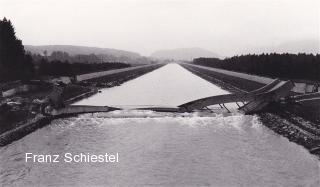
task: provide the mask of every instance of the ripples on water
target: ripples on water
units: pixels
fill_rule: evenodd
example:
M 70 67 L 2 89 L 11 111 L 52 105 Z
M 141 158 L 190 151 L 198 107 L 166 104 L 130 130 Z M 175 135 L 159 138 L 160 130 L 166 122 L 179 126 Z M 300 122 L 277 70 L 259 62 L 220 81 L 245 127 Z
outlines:
M 196 114 L 166 114 L 147 111 L 118 111 L 111 113 L 87 114 L 72 118 L 54 120 L 51 125 L 45 127 L 6 147 L 0 149 L 1 161 L 1 171 L 0 176 L 3 184 L 26 185 L 84 185 L 139 185 L 192 186 L 196 185 L 233 186 L 293 186 L 306 185 L 317 186 L 319 181 L 319 162 L 303 148 L 272 132 L 261 125 L 255 116 L 246 116 L 239 114 L 234 114 L 227 116 L 213 114 L 206 117 Z M 25 163 L 24 158 L 25 152 L 48 154 L 62 154 L 66 152 L 79 153 L 92 153 L 101 154 L 106 152 L 113 153 L 119 152 L 120 158 L 120 163 L 49 163 L 45 164 Z M 135 118 L 129 117 L 134 114 Z

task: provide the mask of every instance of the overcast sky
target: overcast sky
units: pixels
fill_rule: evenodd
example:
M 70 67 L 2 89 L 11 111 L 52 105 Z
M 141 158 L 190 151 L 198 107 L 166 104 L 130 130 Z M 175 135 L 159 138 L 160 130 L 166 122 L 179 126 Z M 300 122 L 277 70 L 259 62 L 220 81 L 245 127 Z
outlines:
M 23 40 L 23 44 L 41 45 L 56 44 L 67 44 L 113 48 L 134 51 L 147 56 L 155 50 L 175 48 L 199 47 L 207 49 L 225 56 L 260 50 L 269 46 L 276 46 L 284 43 L 297 41 L 302 42 L 306 40 L 311 41 L 320 40 L 320 3 L 316 0 L 0 0 L 0 17 L 6 17 L 12 20 L 19 38 Z

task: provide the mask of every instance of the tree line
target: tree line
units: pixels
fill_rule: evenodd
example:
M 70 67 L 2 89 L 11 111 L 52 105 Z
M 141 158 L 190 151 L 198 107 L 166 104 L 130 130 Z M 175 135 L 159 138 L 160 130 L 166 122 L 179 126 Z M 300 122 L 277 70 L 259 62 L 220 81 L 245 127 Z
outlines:
M 254 54 L 236 56 L 229 58 L 222 59 L 214 58 L 197 58 L 193 60 L 193 64 L 201 65 L 228 70 L 253 74 L 265 76 L 282 78 L 287 79 L 303 79 L 320 81 L 320 54 L 315 55 L 302 53 L 298 54 L 290 54 L 286 53 L 282 54 L 270 53 L 272 54 L 262 54 L 258 55 Z
M 60 51 L 53 51 L 49 56 L 45 50 L 44 52 L 44 56 L 39 54 L 31 54 L 33 61 L 37 70 L 36 72 L 38 76 L 43 76 L 47 75 L 52 76 L 70 76 L 92 72 L 103 71 L 107 71 L 107 70 L 123 68 L 130 67 L 130 65 L 126 63 L 116 62 L 107 62 L 98 56 L 94 54 L 84 55 L 73 55 L 75 56 L 70 55 L 66 52 Z
M 112 60 L 108 59 L 107 61 L 103 56 L 94 54 L 85 55 L 83 54 L 73 55 L 69 55 L 69 53 L 62 51 L 54 51 L 49 55 L 47 51 L 45 50 L 44 49 L 43 54 L 32 54 L 28 52 L 32 57 L 35 61 L 39 61 L 44 58 L 50 62 L 53 61 L 59 61 L 64 62 L 68 61 L 70 63 L 95 63 L 114 62 L 120 62 L 115 58 Z
M 67 53 L 59 51 L 53 52 L 49 57 L 45 51 L 44 56 L 37 54 L 37 55 L 26 52 L 21 40 L 16 37 L 14 27 L 11 21 L 4 18 L 0 21 L 0 83 L 16 80 L 21 80 L 26 81 L 39 76 L 71 76 L 90 72 L 99 71 L 129 67 L 129 64 L 117 62 L 106 62 L 94 54 L 88 55 L 83 55 L 71 56 Z
M 74 54 L 70 55 L 68 52 L 56 50 L 49 52 L 46 50 L 42 50 L 39 55 L 39 51 L 37 54 L 31 54 L 34 59 L 40 59 L 44 57 L 50 61 L 58 60 L 61 61 L 67 61 L 70 63 L 94 63 L 115 62 L 120 62 L 134 64 L 144 64 L 155 63 L 157 62 L 149 58 L 142 56 L 125 56 L 127 55 L 116 56 L 109 54 L 93 54 L 95 53 L 87 54 Z
M 43 58 L 36 64 L 37 72 L 36 70 L 37 76 L 73 76 L 79 74 L 83 74 L 92 72 L 105 71 L 113 69 L 117 69 L 129 67 L 131 66 L 128 64 L 115 62 L 101 63 L 69 63 L 68 61 L 64 61 L 64 62 L 58 60 L 48 61 L 47 59 Z

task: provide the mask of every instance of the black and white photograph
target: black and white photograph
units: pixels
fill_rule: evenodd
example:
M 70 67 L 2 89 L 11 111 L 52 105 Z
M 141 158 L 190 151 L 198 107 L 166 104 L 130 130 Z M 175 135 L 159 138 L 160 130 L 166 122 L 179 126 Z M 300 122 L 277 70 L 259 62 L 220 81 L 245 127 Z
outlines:
M 110 187 L 152 186 L 171 187 L 191 187 L 202 186 L 227 187 L 320 187 L 320 0 L 0 0 L 0 186 L 79 187 L 103 186 Z

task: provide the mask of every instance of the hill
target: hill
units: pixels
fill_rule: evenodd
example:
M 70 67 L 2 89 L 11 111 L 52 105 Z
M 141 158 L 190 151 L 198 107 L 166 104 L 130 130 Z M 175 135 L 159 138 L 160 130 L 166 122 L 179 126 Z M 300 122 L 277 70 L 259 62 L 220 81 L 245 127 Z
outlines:
M 54 51 L 61 51 L 69 53 L 69 55 L 87 55 L 91 54 L 102 55 L 111 55 L 117 57 L 125 56 L 133 58 L 137 58 L 141 57 L 140 54 L 133 52 L 108 48 L 89 47 L 83 46 L 63 45 L 46 45 L 36 46 L 30 45 L 26 45 L 24 46 L 26 51 L 30 51 L 32 53 L 38 54 L 42 54 L 45 50 L 50 54 Z
M 150 55 L 154 58 L 165 59 L 184 60 L 193 60 L 194 58 L 205 57 L 213 57 L 217 58 L 221 57 L 221 56 L 210 51 L 205 49 L 199 48 L 177 48 L 179 49 L 163 50 L 156 51 Z
M 68 53 L 68 55 L 76 57 L 86 55 L 90 55 L 94 54 L 95 55 L 100 59 L 101 59 L 106 62 L 122 62 L 132 64 L 147 64 L 151 63 L 151 60 L 146 57 L 142 56 L 138 53 L 122 50 L 107 48 L 90 47 L 84 46 L 62 45 L 45 45 L 37 46 L 29 45 L 25 45 L 24 47 L 26 51 L 28 51 L 34 54 L 37 54 L 44 55 L 44 51 L 47 51 L 47 55 L 49 56 L 54 52 L 64 52 Z

